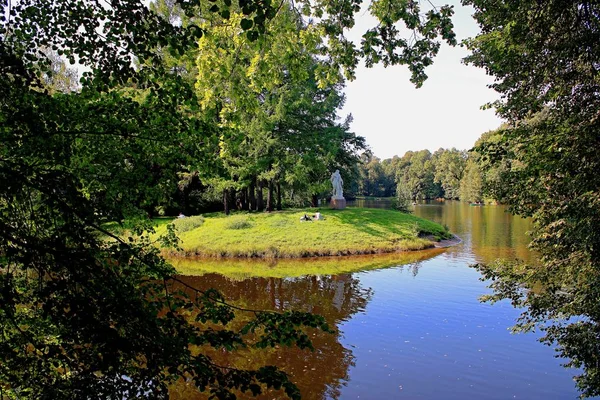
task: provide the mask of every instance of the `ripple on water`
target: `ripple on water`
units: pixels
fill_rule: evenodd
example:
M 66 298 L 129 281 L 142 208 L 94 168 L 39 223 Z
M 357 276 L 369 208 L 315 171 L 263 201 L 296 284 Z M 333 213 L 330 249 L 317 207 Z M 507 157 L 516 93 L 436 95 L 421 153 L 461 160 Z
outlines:
M 571 378 L 573 371 L 565 371 L 553 357 L 552 349 L 538 344 L 534 335 L 512 335 L 509 330 L 519 312 L 504 301 L 493 305 L 479 303 L 478 297 L 487 291 L 476 270 L 457 259 L 443 255 L 419 264 L 416 276 L 413 265 L 357 274 L 362 284 L 373 289 L 373 296 L 364 313 L 356 315 L 339 327 L 344 331 L 343 346 L 351 346 L 357 365 L 350 369 L 350 382 L 342 391 L 343 398 L 394 398 L 437 399 L 575 398 L 577 394 Z

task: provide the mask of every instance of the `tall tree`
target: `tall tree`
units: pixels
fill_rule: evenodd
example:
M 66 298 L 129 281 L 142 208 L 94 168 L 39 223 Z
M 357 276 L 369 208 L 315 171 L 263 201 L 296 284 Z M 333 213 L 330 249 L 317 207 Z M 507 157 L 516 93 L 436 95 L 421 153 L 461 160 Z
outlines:
M 328 81 L 318 80 L 317 70 L 324 67 L 317 58 L 322 46 L 319 34 L 310 24 L 305 26 L 289 6 L 284 5 L 270 23 L 270 36 L 253 41 L 240 34 L 242 15 L 231 15 L 228 22 L 223 22 L 200 41 L 201 55 L 198 59 L 199 76 L 196 85 L 202 106 L 228 133 L 221 136 L 216 164 L 223 166 L 217 182 L 225 189 L 241 190 L 248 187 L 255 181 L 264 182 L 268 188 L 267 207 L 272 212 L 272 186 L 309 187 L 313 195 L 321 192 L 329 170 L 351 166 L 355 159 L 354 153 L 364 147 L 364 140 L 349 132 L 348 121 L 342 124 L 338 123 L 336 113 L 343 104 L 341 76 L 329 74 Z
M 568 365 L 583 368 L 576 381 L 584 396 L 600 395 L 600 305 L 598 291 L 600 280 L 600 236 L 597 228 L 600 224 L 600 157 L 598 153 L 600 138 L 600 6 L 597 1 L 510 1 L 468 0 L 463 3 L 474 6 L 476 18 L 483 32 L 466 43 L 472 53 L 465 61 L 486 69 L 497 80 L 492 86 L 502 95 L 501 100 L 494 104 L 499 114 L 507 119 L 511 125 L 501 131 L 502 140 L 484 143 L 478 150 L 490 165 L 504 164 L 498 183 L 493 189 L 496 196 L 518 214 L 533 217 L 534 225 L 532 247 L 540 256 L 539 265 L 523 265 L 507 263 L 480 267 L 486 277 L 493 279 L 494 294 L 491 299 L 509 298 L 514 304 L 525 308 L 516 328 L 528 331 L 539 326 L 545 334 L 541 341 L 556 344 L 560 355 L 570 359 Z
M 409 163 L 404 169 L 399 183 L 407 187 L 411 194 L 413 199 L 429 199 L 439 197 L 442 195 L 440 186 L 434 183 L 434 165 L 432 161 L 432 153 L 428 150 L 421 150 L 410 155 Z
M 435 168 L 435 182 L 440 184 L 444 191 L 444 198 L 449 199 L 458 199 L 459 197 L 460 183 L 465 169 L 467 156 L 465 152 L 453 148 L 449 150 L 440 149 L 435 153 L 436 157 Z
M 484 199 L 484 183 L 481 169 L 476 157 L 476 153 L 471 153 L 471 157 L 467 160 L 463 176 L 460 182 L 459 191 L 459 196 L 461 200 L 473 203 L 481 203 Z

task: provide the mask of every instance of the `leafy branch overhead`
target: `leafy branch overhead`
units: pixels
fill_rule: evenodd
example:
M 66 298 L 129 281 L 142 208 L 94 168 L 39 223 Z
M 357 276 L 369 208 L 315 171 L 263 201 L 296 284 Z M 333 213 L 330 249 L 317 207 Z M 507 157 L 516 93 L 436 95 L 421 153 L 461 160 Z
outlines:
M 73 63 L 77 62 L 93 70 L 85 74 L 86 78 L 102 87 L 124 83 L 129 79 L 145 81 L 165 74 L 156 47 L 168 48 L 171 53 L 182 55 L 210 28 L 201 28 L 199 23 L 182 23 L 199 17 L 201 20 L 228 19 L 236 12 L 244 16 L 238 23 L 249 40 L 254 41 L 267 32 L 269 23 L 277 14 L 284 3 L 267 0 L 240 0 L 236 4 L 229 0 L 197 1 L 185 0 L 172 0 L 173 5 L 181 8 L 181 18 L 170 20 L 158 16 L 140 1 L 110 2 L 99 0 L 76 2 L 66 0 L 44 3 L 28 0 L 12 3 L 5 0 L 2 9 L 0 33 L 11 50 L 29 66 L 43 60 L 38 49 L 49 48 Z M 364 57 L 367 67 L 381 62 L 385 65 L 407 65 L 413 74 L 411 80 L 419 87 L 426 80 L 425 68 L 431 64 L 440 47 L 440 39 L 451 45 L 456 44 L 451 18 L 453 11 L 451 6 L 434 7 L 430 2 L 395 0 L 377 0 L 367 7 L 378 23 L 363 34 L 359 47 L 346 37 L 348 30 L 354 27 L 355 19 L 367 6 L 360 1 L 326 0 L 317 2 L 303 1 L 288 3 L 305 19 L 304 23 L 315 27 L 325 41 L 321 53 L 332 67 L 341 69 L 349 79 L 353 78 L 358 61 Z M 148 61 L 154 71 L 149 75 L 137 74 L 134 66 L 137 59 Z

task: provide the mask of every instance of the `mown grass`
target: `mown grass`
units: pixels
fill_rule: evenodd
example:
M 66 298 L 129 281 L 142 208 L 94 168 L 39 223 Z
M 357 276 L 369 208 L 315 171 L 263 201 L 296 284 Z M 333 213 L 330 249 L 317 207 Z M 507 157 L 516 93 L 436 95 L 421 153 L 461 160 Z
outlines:
M 313 215 L 317 210 L 296 210 L 267 213 L 238 213 L 227 217 L 223 213 L 205 214 L 202 226 L 186 232 L 179 232 L 181 251 L 170 251 L 165 255 L 173 257 L 237 257 L 288 258 L 386 253 L 410 250 L 421 250 L 434 246 L 429 238 L 442 239 L 450 236 L 449 232 L 438 224 L 410 215 L 390 210 L 359 208 L 348 208 L 344 210 L 319 210 L 325 219 L 321 221 L 299 221 L 304 214 Z M 157 227 L 157 234 L 163 233 L 166 228 L 164 224 Z
M 252 277 L 279 278 L 293 277 L 309 275 L 334 275 L 385 268 L 417 263 L 438 255 L 445 251 L 442 249 L 430 249 L 432 250 L 407 252 L 338 257 L 296 258 L 280 259 L 232 259 L 225 261 L 214 258 L 177 258 L 170 261 L 181 275 L 202 275 L 212 273 L 217 273 L 235 280 L 244 280 Z

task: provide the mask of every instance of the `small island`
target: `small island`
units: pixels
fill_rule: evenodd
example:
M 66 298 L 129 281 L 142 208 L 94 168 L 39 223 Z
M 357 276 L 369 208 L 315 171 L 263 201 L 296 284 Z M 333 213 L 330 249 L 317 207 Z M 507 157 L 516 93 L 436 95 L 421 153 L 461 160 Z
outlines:
M 171 258 L 207 257 L 284 258 L 370 254 L 427 249 L 435 246 L 435 242 L 453 237 L 449 231 L 439 224 L 408 214 L 392 210 L 363 208 L 347 208 L 343 210 L 322 209 L 292 210 L 269 213 L 240 213 L 228 216 L 222 213 L 206 214 L 195 228 L 178 229 L 178 235 L 181 240 L 178 251 L 168 250 L 165 255 Z M 161 224 L 157 229 L 157 234 L 164 233 L 167 225 L 172 220 L 163 219 Z M 312 218 L 319 211 L 321 219 Z M 176 229 L 179 224 L 180 220 L 175 220 Z

